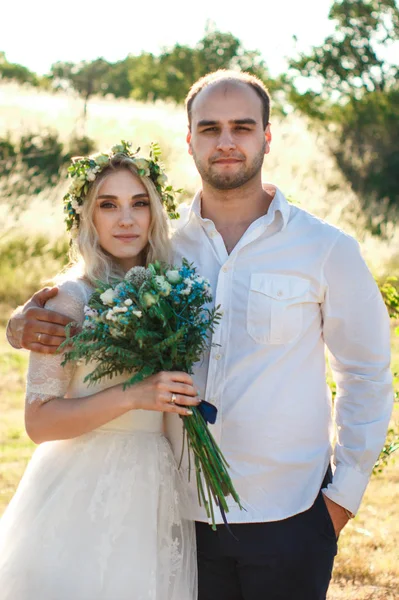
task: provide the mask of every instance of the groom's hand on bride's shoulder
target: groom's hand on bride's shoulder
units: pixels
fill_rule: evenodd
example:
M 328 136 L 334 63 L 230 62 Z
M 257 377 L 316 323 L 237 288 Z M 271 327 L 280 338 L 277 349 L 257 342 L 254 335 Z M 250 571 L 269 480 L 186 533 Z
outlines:
M 63 314 L 43 308 L 47 301 L 57 295 L 58 291 L 57 287 L 43 289 L 33 295 L 23 308 L 17 310 L 11 317 L 7 327 L 7 336 L 10 344 L 16 348 L 24 348 L 33 351 L 48 354 L 55 353 L 60 344 L 65 340 L 65 326 L 72 320 Z

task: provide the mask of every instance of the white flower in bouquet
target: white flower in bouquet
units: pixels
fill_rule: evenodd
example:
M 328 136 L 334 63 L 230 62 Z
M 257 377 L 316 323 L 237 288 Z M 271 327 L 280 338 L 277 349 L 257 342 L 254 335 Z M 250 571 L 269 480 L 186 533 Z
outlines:
M 100 298 L 103 303 L 103 304 L 111 306 L 113 305 L 115 298 L 115 290 L 111 288 L 108 288 L 107 290 L 100 295 Z
M 181 279 L 181 276 L 178 270 L 167 270 L 165 274 L 166 277 L 168 281 L 172 284 L 176 284 L 180 283 Z
M 130 269 L 125 275 L 124 279 L 131 282 L 138 290 L 144 282 L 150 279 L 151 275 L 150 271 L 144 267 L 140 266 L 137 266 Z
M 114 313 L 114 314 L 119 313 L 126 313 L 128 310 L 129 309 L 125 306 L 116 306 L 112 309 Z
M 113 309 L 110 309 L 106 314 L 106 319 L 112 321 L 117 321 L 117 316 L 114 314 Z
M 188 278 L 184 279 L 184 281 L 186 285 L 186 287 L 180 291 L 180 294 L 183 295 L 190 295 L 192 289 L 193 283 L 192 279 Z
M 148 308 L 152 306 L 153 305 L 157 304 L 159 298 L 158 297 L 156 294 L 152 294 L 148 292 L 147 292 L 143 294 L 143 299 L 144 305 Z
M 160 295 L 166 297 L 170 294 L 172 290 L 172 286 L 170 284 L 166 279 L 164 276 L 156 276 L 155 279 L 157 286 L 158 286 Z

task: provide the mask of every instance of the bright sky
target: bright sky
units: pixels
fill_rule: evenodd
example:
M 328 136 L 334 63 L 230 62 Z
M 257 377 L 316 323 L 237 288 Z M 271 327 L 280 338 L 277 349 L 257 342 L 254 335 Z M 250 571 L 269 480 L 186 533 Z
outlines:
M 8 0 L 2 4 L 0 15 L 0 51 L 5 51 L 8 61 L 19 63 L 40 74 L 48 72 L 52 63 L 59 61 L 69 61 L 92 60 L 101 56 L 110 61 L 123 60 L 129 53 L 138 54 L 143 50 L 158 54 L 163 47 L 169 47 L 177 43 L 193 46 L 203 37 L 207 20 L 212 20 L 220 31 L 232 33 L 241 41 L 245 49 L 260 51 L 273 77 L 284 70 L 286 65 L 285 58 L 294 56 L 295 48 L 293 36 L 297 37 L 297 50 L 306 50 L 311 46 L 320 44 L 333 29 L 333 23 L 328 21 L 328 12 L 333 0 L 229 0 L 201 0 L 194 2 L 187 0 L 90 0 L 69 0 L 62 2 L 55 0 Z

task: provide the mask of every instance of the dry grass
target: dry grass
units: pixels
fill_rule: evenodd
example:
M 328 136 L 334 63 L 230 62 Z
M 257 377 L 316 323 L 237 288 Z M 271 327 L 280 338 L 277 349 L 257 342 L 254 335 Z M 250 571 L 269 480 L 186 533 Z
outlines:
M 391 462 L 381 475 L 373 476 L 360 510 L 356 518 L 348 524 L 340 536 L 339 551 L 335 564 L 333 579 L 327 600 L 396 600 L 399 596 L 399 573 L 398 558 L 399 534 L 399 462 Z M 3 327 L 0 331 L 0 410 L 2 417 L 0 424 L 0 516 L 10 500 L 21 477 L 35 445 L 28 439 L 24 430 L 23 415 L 24 380 L 28 354 L 24 351 L 15 351 L 6 344 Z M 399 405 L 395 413 L 395 427 L 399 428 Z M 399 354 L 395 354 L 395 370 L 399 359 Z M 394 343 L 398 347 L 397 338 Z

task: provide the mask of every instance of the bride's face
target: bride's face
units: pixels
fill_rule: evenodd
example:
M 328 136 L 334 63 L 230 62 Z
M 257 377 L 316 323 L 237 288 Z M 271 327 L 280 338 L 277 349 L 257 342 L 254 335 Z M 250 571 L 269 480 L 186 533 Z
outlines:
M 124 270 L 128 270 L 134 266 L 143 264 L 143 251 L 148 243 L 148 235 L 151 218 L 150 199 L 147 191 L 139 179 L 126 169 L 122 169 L 108 175 L 101 184 L 98 190 L 94 205 L 93 220 L 99 239 L 99 243 L 104 250 L 114 257 Z

